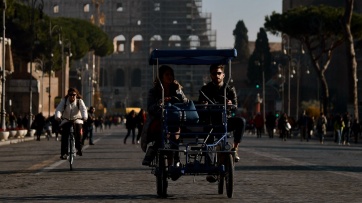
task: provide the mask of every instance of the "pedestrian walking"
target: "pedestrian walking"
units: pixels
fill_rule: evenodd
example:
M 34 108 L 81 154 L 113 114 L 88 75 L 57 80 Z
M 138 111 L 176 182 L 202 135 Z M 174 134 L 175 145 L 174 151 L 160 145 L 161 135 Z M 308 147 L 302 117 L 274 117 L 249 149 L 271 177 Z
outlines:
M 334 123 L 334 128 L 335 134 L 337 138 L 338 145 L 341 145 L 342 139 L 342 134 L 344 126 L 343 118 L 339 115 L 337 115 Z
M 269 112 L 267 116 L 266 117 L 266 122 L 265 120 L 266 127 L 269 137 L 269 138 L 273 138 L 274 136 L 274 130 L 276 126 L 276 116 L 272 113 L 274 112 Z
M 263 129 L 264 125 L 264 119 L 260 112 L 258 112 L 254 119 L 254 121 L 256 129 L 257 134 L 257 138 L 261 138 L 262 136 Z
M 300 130 L 301 137 L 301 141 L 305 140 L 306 138 L 307 140 L 308 141 L 309 141 L 309 137 L 308 122 L 309 119 L 307 113 L 306 115 L 306 111 L 303 111 L 303 112 L 299 119 L 298 120 L 298 126 Z
M 350 116 L 348 112 L 346 112 L 343 117 L 343 121 L 345 125 L 344 129 L 343 127 L 342 135 L 343 145 L 350 145 L 349 141 L 350 137 L 351 131 L 352 122 Z
M 321 112 L 319 117 L 317 121 L 317 133 L 319 138 L 320 144 L 323 144 L 324 142 L 324 136 L 326 135 L 327 125 L 327 118 L 325 116 L 323 112 Z
M 32 126 L 31 128 L 36 130 L 35 134 L 36 134 L 37 139 L 35 140 L 40 141 L 40 137 L 43 132 L 43 131 L 45 124 L 45 118 L 42 113 L 38 113 L 35 117 L 33 123 L 32 121 Z
M 137 115 L 137 130 L 138 128 L 137 137 L 137 144 L 141 143 L 140 142 L 141 135 L 143 128 L 144 124 L 146 121 L 146 114 L 144 110 L 145 109 L 141 109 L 139 113 Z
M 280 135 L 280 137 L 281 137 L 283 141 L 287 141 L 286 140 L 291 129 L 291 126 L 289 122 L 288 121 L 288 117 L 286 113 L 283 113 L 281 117 L 279 118 L 278 123 L 278 127 Z
M 135 144 L 135 129 L 137 124 L 137 120 L 135 111 L 133 110 L 127 115 L 126 126 L 127 130 L 127 134 L 125 138 L 124 139 L 124 144 L 126 144 L 126 141 L 132 131 L 132 144 Z
M 354 138 L 354 143 L 358 143 L 358 138 L 361 132 L 361 127 L 358 119 L 355 118 L 352 125 L 352 130 Z
M 85 139 L 88 139 L 89 141 L 89 145 L 94 145 L 93 139 L 93 135 L 94 123 L 96 119 L 95 114 L 95 108 L 92 106 L 91 106 L 88 111 L 88 118 L 86 122 L 84 123 L 83 128 L 84 135 L 82 139 L 82 143 L 84 146 Z

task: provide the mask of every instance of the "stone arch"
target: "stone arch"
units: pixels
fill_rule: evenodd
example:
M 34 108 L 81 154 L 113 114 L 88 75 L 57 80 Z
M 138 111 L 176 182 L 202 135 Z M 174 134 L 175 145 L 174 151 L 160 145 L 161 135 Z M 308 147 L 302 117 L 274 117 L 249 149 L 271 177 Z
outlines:
M 131 53 L 133 53 L 140 52 L 142 49 L 143 38 L 142 36 L 138 34 L 139 35 L 135 35 L 132 39 L 131 42 Z
M 155 49 L 162 47 L 162 37 L 159 35 L 153 35 L 150 39 L 150 52 Z
M 116 36 L 113 40 L 114 50 L 115 53 L 123 53 L 125 51 L 125 47 L 126 39 L 124 36 L 125 35 L 120 35 Z
M 190 49 L 197 49 L 197 47 L 200 47 L 200 40 L 198 36 L 196 35 L 190 35 L 187 40 L 188 40 Z
M 173 35 L 169 37 L 168 42 L 168 47 L 181 47 L 181 37 L 178 35 Z

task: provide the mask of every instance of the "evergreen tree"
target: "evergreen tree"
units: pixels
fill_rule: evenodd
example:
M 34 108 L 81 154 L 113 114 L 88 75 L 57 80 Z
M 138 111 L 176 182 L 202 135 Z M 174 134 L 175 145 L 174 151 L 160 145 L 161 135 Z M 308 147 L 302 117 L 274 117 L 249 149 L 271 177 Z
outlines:
M 262 82 L 262 73 L 264 69 L 265 82 L 269 80 L 271 76 L 271 56 L 269 44 L 266 32 L 264 28 L 260 28 L 260 30 L 257 35 L 257 38 L 255 44 L 255 48 L 249 59 L 248 65 L 247 76 L 249 80 L 252 84 L 261 84 Z
M 238 54 L 236 60 L 241 61 L 239 62 L 244 61 L 248 59 L 250 54 L 249 48 L 248 44 L 249 42 L 247 34 L 248 31 L 243 21 L 242 20 L 237 22 L 236 27 L 233 31 L 234 39 L 235 37 L 234 48 L 237 50 Z

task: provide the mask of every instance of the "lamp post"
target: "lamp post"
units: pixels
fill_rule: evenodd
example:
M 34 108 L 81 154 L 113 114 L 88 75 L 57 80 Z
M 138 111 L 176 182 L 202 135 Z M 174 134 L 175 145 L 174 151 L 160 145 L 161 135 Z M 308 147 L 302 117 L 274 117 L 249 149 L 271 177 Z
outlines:
M 61 96 L 64 97 L 67 90 L 66 89 L 66 79 L 67 81 L 66 73 L 69 71 L 67 67 L 68 67 L 69 63 L 69 57 L 73 56 L 72 55 L 70 45 L 71 47 L 71 43 L 69 39 L 64 39 L 62 35 L 61 45 L 61 59 L 62 77 L 62 81 Z M 67 48 L 67 51 L 65 51 L 65 48 Z M 64 62 L 65 59 L 65 64 Z
M 4 131 L 6 128 L 6 120 L 5 101 L 5 74 L 6 70 L 5 61 L 5 43 L 6 39 L 5 32 L 6 28 L 5 23 L 6 2 L 6 0 L 3 0 L 1 6 L 1 8 L 3 12 L 3 24 L 2 43 L 2 67 L 1 74 L 2 72 L 1 78 L 2 86 L 1 105 L 1 127 Z
M 42 60 L 38 58 L 33 61 L 37 62 L 40 67 L 42 71 L 42 75 L 41 90 L 41 112 L 43 112 L 44 100 L 43 95 L 44 95 L 43 91 L 44 87 L 43 79 L 44 81 L 44 64 Z
M 62 42 L 60 39 L 60 35 L 62 31 L 62 27 L 55 25 L 52 28 L 51 21 L 49 24 L 49 34 L 50 50 L 49 65 L 48 69 L 49 68 L 48 76 L 49 78 L 49 87 L 48 94 L 49 92 L 48 98 L 49 96 L 48 113 L 48 117 L 50 117 L 51 107 L 51 85 L 52 67 L 53 63 L 52 58 L 53 58 L 52 47 L 52 37 L 55 31 L 57 31 L 58 35 L 58 41 L 61 46 Z
M 262 111 L 262 115 L 265 122 L 265 110 L 266 112 L 265 108 L 266 104 L 265 100 L 266 102 L 265 95 L 265 72 L 264 67 L 265 69 L 264 64 L 264 56 L 265 55 L 261 54 L 261 58 L 260 61 L 256 61 L 256 65 L 261 69 L 262 75 L 262 97 L 260 101 L 261 101 L 263 107 Z M 264 121 L 264 132 L 266 132 L 266 128 L 265 123 Z
M 290 93 L 291 95 L 290 91 L 291 73 L 291 58 L 290 39 L 288 35 L 284 34 L 283 33 L 282 40 L 282 44 L 284 48 L 283 49 L 285 55 L 287 55 L 288 59 L 288 91 L 287 104 L 288 102 L 287 111 L 287 115 L 290 116 Z
M 37 4 L 38 3 L 38 9 L 41 13 L 43 8 L 44 3 L 43 0 L 39 0 L 39 3 L 38 2 L 38 0 L 32 0 L 28 3 L 30 3 L 31 11 L 30 19 L 31 23 L 30 25 L 31 29 L 31 41 L 30 66 L 30 70 L 29 89 L 29 125 L 28 127 L 29 131 L 32 123 L 32 93 L 33 95 L 32 88 L 32 77 L 33 79 L 32 73 L 33 69 L 32 65 L 33 61 L 34 37 L 34 32 L 35 34 L 34 28 L 35 8 Z
M 285 67 L 280 64 L 278 66 L 278 72 L 279 72 L 278 76 L 281 80 L 282 79 L 280 87 L 281 87 L 282 103 L 281 107 L 282 106 L 281 110 L 284 112 L 285 112 L 285 97 L 284 92 L 285 78 L 286 74 L 285 71 Z

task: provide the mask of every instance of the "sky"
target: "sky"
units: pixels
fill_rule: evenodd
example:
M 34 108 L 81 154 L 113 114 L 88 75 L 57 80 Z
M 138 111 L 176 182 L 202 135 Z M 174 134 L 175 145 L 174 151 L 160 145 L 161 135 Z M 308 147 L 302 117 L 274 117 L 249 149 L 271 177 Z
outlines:
M 232 33 L 236 25 L 239 20 L 243 20 L 245 25 L 248 30 L 248 35 L 249 41 L 255 41 L 257 34 L 261 26 L 263 28 L 265 16 L 270 15 L 275 11 L 280 14 L 282 10 L 282 0 L 202 0 L 202 12 L 212 13 L 211 21 L 212 21 L 211 29 L 216 30 L 217 34 L 217 48 L 232 48 L 234 44 L 234 37 Z M 269 42 L 281 42 L 280 37 L 277 37 L 268 33 Z

